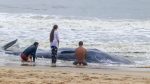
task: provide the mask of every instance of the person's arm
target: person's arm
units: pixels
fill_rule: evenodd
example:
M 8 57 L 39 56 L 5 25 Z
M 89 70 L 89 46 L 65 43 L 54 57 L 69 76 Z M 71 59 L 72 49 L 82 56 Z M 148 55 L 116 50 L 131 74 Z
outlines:
M 56 38 L 58 42 L 58 47 L 59 45 L 59 34 L 57 30 L 56 34 Z
M 85 61 L 87 58 L 87 50 L 85 48 Z
M 31 54 L 33 58 L 33 62 L 35 62 L 35 59 L 36 57 L 37 59 L 36 54 L 37 47 L 34 47 Z

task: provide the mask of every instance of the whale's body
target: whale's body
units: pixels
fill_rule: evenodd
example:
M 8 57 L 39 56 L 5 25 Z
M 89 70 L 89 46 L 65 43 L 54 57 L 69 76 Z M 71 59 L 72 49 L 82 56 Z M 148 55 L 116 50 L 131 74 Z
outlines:
M 133 62 L 128 59 L 127 58 L 115 55 L 111 55 L 107 53 L 101 51 L 97 49 L 87 49 L 87 56 L 86 58 L 87 62 L 94 63 L 111 63 L 126 64 L 132 64 Z M 75 59 L 75 49 L 73 48 L 59 48 L 57 58 L 61 60 L 68 61 L 74 61 Z M 14 51 L 8 50 L 10 51 L 6 50 L 13 45 L 18 41 L 16 40 L 13 41 L 8 43 L 2 48 L 4 49 L 6 54 L 11 54 L 19 56 L 19 53 L 20 55 L 22 51 L 18 52 L 20 51 Z M 42 50 L 38 49 L 36 53 L 36 56 L 40 58 L 51 58 L 51 51 L 49 50 Z

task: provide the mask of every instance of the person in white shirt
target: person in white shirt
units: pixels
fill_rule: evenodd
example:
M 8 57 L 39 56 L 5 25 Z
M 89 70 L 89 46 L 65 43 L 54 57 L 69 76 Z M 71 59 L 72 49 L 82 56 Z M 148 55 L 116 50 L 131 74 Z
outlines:
M 57 56 L 57 52 L 59 44 L 59 37 L 57 29 L 58 29 L 58 25 L 54 25 L 53 28 L 50 33 L 50 40 L 49 38 L 50 42 L 51 51 L 52 61 L 52 66 L 56 66 Z

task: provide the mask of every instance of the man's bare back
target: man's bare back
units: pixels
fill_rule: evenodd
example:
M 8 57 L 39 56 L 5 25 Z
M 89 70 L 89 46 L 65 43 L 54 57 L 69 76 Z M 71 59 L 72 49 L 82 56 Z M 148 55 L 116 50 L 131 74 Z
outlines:
M 81 40 L 79 43 L 79 47 L 75 50 L 76 61 L 72 64 L 76 65 L 79 64 L 79 65 L 84 64 L 82 65 L 87 65 L 86 61 L 85 57 L 86 59 L 86 54 L 87 52 L 85 48 L 83 46 L 83 42 Z
M 83 62 L 85 60 L 86 54 L 86 49 L 81 46 L 77 48 L 75 52 L 76 57 L 78 62 Z

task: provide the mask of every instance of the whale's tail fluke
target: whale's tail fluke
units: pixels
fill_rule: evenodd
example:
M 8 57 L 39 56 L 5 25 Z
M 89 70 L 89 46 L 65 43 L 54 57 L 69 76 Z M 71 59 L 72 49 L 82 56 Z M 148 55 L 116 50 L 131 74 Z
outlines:
M 6 50 L 17 42 L 17 39 L 14 40 L 6 44 L 2 47 L 5 51 Z

